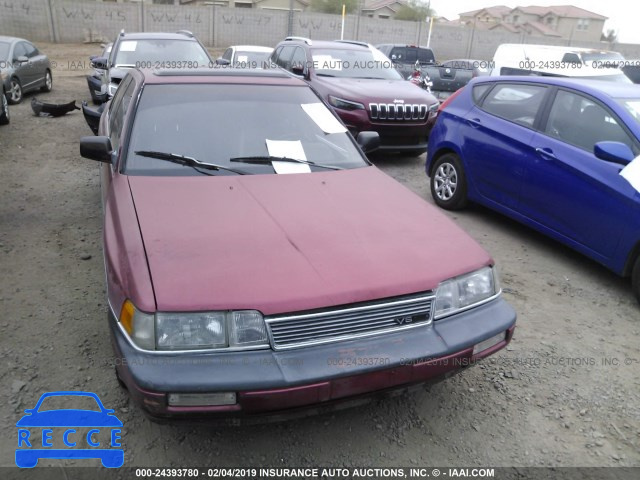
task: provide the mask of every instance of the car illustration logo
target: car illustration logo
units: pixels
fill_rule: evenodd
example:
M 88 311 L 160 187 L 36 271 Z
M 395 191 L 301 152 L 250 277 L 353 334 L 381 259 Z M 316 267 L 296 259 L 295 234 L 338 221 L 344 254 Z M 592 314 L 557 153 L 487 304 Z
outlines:
M 105 408 L 97 395 L 91 392 L 75 391 L 44 392 L 34 408 L 25 410 L 26 414 L 17 422 L 18 432 L 18 447 L 15 452 L 15 461 L 17 466 L 23 468 L 34 468 L 40 459 L 100 459 L 103 466 L 109 468 L 118 468 L 124 464 L 124 452 L 120 444 L 122 422 L 114 415 L 114 410 Z M 89 405 L 90 409 L 68 408 L 47 409 L 47 404 L 64 402 L 68 405 L 75 401 L 81 401 Z

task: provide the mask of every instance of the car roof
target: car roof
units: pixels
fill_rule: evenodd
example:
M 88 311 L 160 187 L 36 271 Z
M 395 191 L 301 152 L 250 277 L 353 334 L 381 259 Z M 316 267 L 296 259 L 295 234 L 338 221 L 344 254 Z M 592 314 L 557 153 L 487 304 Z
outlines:
M 4 42 L 13 43 L 19 41 L 29 41 L 27 40 L 19 37 L 3 36 L 0 35 L 0 42 Z
M 124 40 L 133 40 L 156 39 L 160 39 L 171 40 L 169 39 L 181 40 L 196 41 L 195 36 L 179 33 L 157 32 L 138 32 L 128 33 L 124 32 L 126 33 L 120 34 L 120 38 Z
M 496 77 L 479 77 L 474 83 L 516 82 L 521 83 L 536 83 L 571 88 L 577 90 L 596 96 L 600 96 L 604 95 L 613 98 L 640 98 L 640 90 L 637 85 L 630 83 L 623 83 L 601 80 L 593 80 L 581 78 L 561 77 L 535 76 L 500 76 Z
M 186 70 L 167 69 L 151 70 L 136 70 L 144 76 L 144 84 L 230 84 L 288 86 L 308 87 L 307 83 L 300 79 L 279 70 L 249 69 L 224 68 L 206 68 Z
M 238 50 L 250 52 L 269 52 L 274 51 L 272 47 L 259 46 L 255 45 L 237 45 L 229 47 Z
M 337 48 L 345 50 L 359 50 L 368 49 L 368 46 L 356 43 L 351 43 L 347 41 L 338 41 L 316 40 L 312 40 L 311 45 L 307 44 L 304 40 L 293 39 L 291 40 L 285 40 L 278 45 L 307 45 L 311 49 L 318 49 Z

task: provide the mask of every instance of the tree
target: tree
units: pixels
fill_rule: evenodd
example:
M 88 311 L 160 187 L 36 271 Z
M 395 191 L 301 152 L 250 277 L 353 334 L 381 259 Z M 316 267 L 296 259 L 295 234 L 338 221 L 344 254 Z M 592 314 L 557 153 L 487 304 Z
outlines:
M 346 12 L 350 13 L 354 12 L 357 8 L 358 0 L 311 0 L 311 9 L 315 11 L 323 13 L 342 14 L 343 3 L 346 7 Z
M 421 0 L 407 0 L 403 1 L 404 5 L 398 9 L 394 19 L 401 20 L 424 21 L 428 17 L 432 16 L 435 14 L 434 10 L 429 7 L 431 6 L 425 5 Z
M 615 43 L 617 39 L 617 32 L 613 29 L 608 29 L 605 35 L 604 31 L 601 35 L 601 41 L 605 41 L 609 43 Z

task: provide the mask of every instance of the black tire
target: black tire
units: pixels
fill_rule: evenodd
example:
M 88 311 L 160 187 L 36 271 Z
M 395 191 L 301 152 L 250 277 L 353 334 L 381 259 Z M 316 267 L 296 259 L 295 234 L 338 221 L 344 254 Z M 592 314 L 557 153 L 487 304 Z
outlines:
M 6 96 L 3 91 L 1 95 L 0 103 L 0 125 L 6 125 L 10 123 L 10 118 L 8 102 Z
M 436 204 L 442 208 L 449 210 L 458 210 L 464 208 L 468 203 L 466 178 L 462 164 L 459 157 L 455 154 L 451 153 L 447 153 L 438 158 L 435 162 L 432 169 L 430 177 L 430 187 L 432 196 Z
M 10 81 L 10 89 L 7 93 L 7 99 L 9 104 L 18 104 L 22 101 L 23 95 L 21 84 L 17 77 L 13 77 Z
M 640 303 L 640 255 L 636 259 L 634 267 L 632 273 L 632 279 L 631 277 L 632 285 L 632 290 L 638 302 Z
M 53 83 L 52 79 L 52 75 L 50 70 L 46 70 L 45 80 L 45 84 L 41 87 L 41 91 L 46 92 L 51 92 Z

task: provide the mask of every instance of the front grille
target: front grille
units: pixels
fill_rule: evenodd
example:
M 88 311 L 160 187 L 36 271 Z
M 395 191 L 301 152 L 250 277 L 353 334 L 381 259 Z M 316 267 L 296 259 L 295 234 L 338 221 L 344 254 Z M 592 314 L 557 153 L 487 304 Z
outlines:
M 369 115 L 372 120 L 387 120 L 400 121 L 423 120 L 426 118 L 428 110 L 428 105 L 424 104 L 387 104 L 369 103 Z
M 429 292 L 421 294 L 346 306 L 331 309 L 265 318 L 271 336 L 273 349 L 278 350 L 308 345 L 333 342 L 431 324 L 434 295 Z

